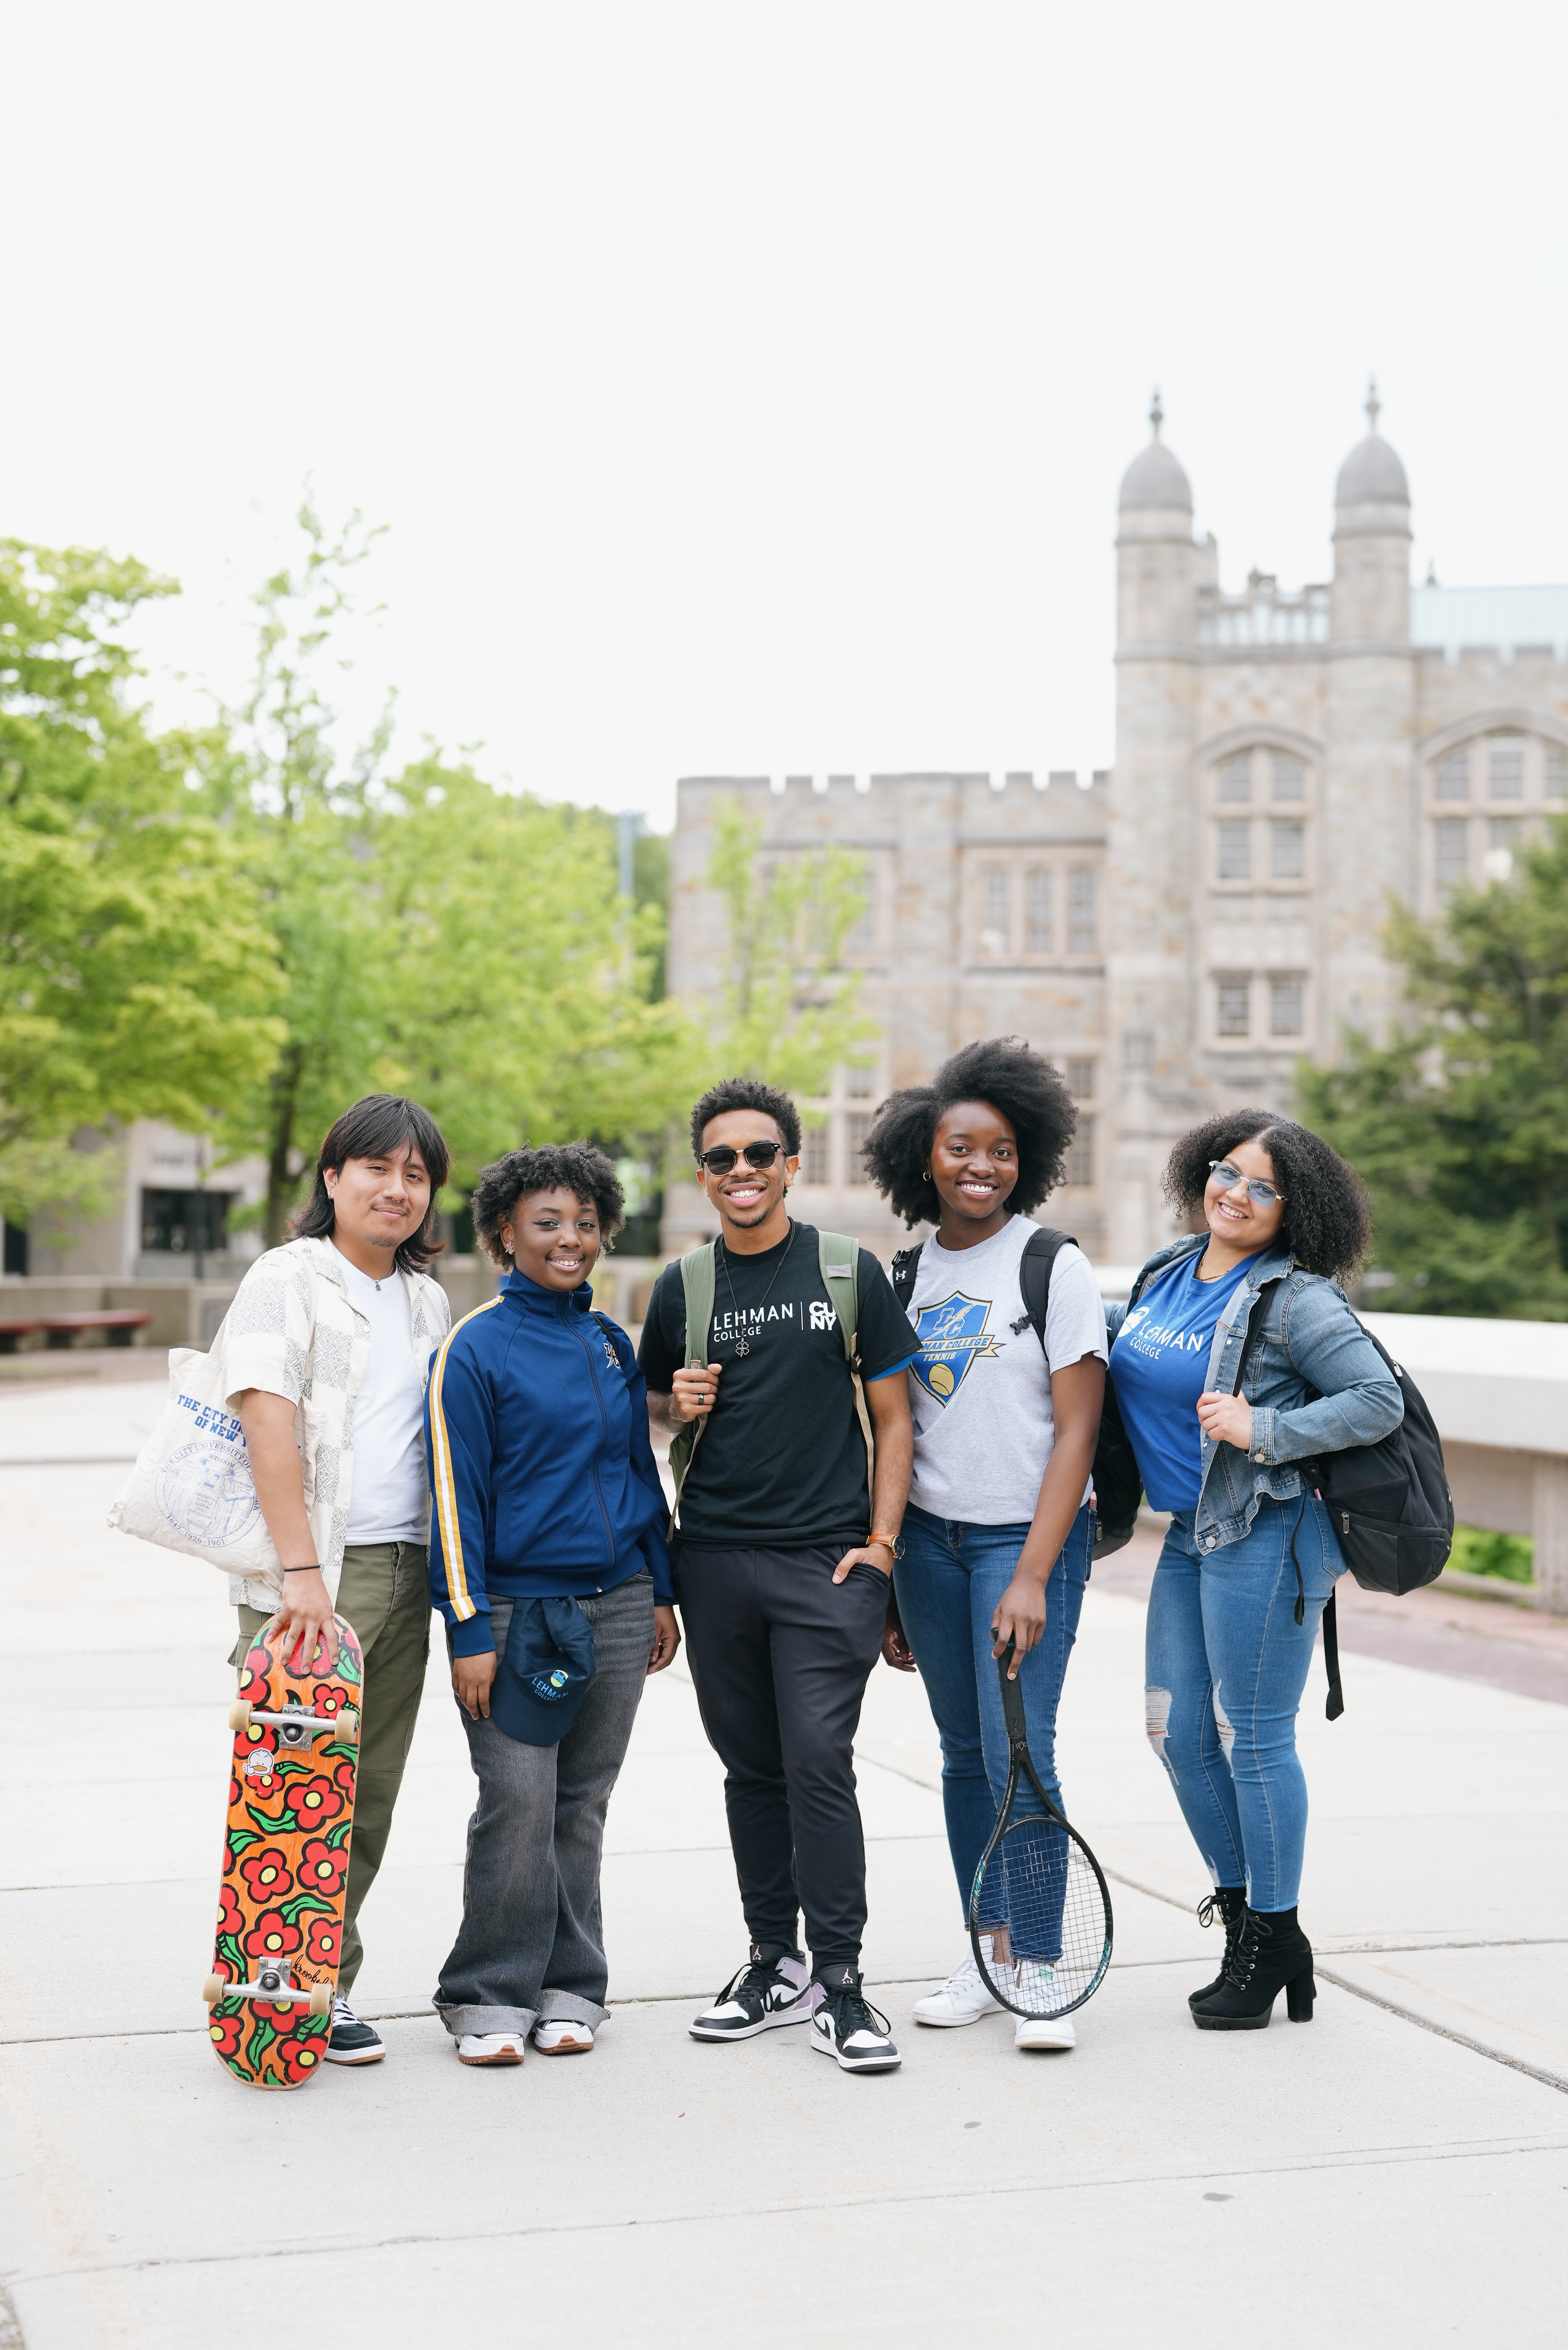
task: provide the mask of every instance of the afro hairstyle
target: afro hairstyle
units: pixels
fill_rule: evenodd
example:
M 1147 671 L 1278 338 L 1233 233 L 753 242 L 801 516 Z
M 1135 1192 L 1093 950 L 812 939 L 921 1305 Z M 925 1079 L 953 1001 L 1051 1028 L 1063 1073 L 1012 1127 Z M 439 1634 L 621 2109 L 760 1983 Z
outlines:
M 712 1119 L 735 1110 L 753 1110 L 772 1119 L 781 1131 L 787 1157 L 799 1156 L 802 1140 L 801 1119 L 791 1097 L 756 1078 L 733 1076 L 711 1086 L 693 1107 L 691 1117 L 691 1137 L 694 1158 L 701 1159 L 703 1130 Z
M 1019 1149 L 1019 1177 L 1007 1203 L 1011 1212 L 1029 1215 L 1062 1180 L 1066 1152 L 1076 1125 L 1076 1110 L 1064 1077 L 1052 1063 L 1017 1036 L 1004 1036 L 970 1043 L 942 1065 L 929 1084 L 899 1090 L 881 1105 L 862 1150 L 870 1178 L 908 1225 L 936 1221 L 938 1200 L 925 1175 L 939 1120 L 955 1104 L 978 1101 L 989 1104 L 1012 1126 Z
M 1341 1282 L 1355 1274 L 1370 1239 L 1371 1215 L 1366 1193 L 1359 1176 L 1322 1138 L 1295 1121 L 1255 1108 L 1241 1107 L 1217 1115 L 1182 1138 L 1174 1148 L 1161 1180 L 1165 1195 L 1176 1213 L 1187 1217 L 1200 1214 L 1211 1168 L 1247 1140 L 1268 1152 L 1286 1203 L 1280 1234 L 1303 1269 Z
M 624 1223 L 624 1191 L 608 1156 L 590 1141 L 579 1140 L 561 1145 L 518 1148 L 481 1170 L 470 1204 L 476 1238 L 492 1262 L 501 1266 L 507 1259 L 499 1234 L 520 1200 L 536 1192 L 561 1188 L 571 1190 L 581 1203 L 596 1208 L 606 1249 Z

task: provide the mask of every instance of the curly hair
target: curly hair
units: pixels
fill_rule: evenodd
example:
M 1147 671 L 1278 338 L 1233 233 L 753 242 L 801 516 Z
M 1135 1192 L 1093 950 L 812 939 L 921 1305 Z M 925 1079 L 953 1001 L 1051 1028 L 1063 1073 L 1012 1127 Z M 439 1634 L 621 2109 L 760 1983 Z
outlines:
M 734 1076 L 710 1087 L 694 1106 L 691 1117 L 691 1137 L 694 1158 L 701 1158 L 703 1130 L 711 1120 L 731 1111 L 749 1109 L 772 1118 L 780 1129 L 788 1157 L 799 1156 L 803 1132 L 798 1110 L 789 1096 L 758 1079 Z
M 1280 1234 L 1303 1269 L 1338 1281 L 1353 1276 L 1363 1261 L 1370 1237 L 1371 1217 L 1366 1192 L 1359 1176 L 1322 1138 L 1295 1121 L 1254 1108 L 1242 1107 L 1219 1114 L 1180 1139 L 1172 1151 L 1161 1182 L 1165 1196 L 1178 1214 L 1189 1215 L 1201 1209 L 1212 1161 L 1225 1159 L 1242 1141 L 1254 1141 L 1270 1155 L 1286 1204 Z
M 470 1204 L 476 1238 L 492 1262 L 499 1265 L 507 1261 L 498 1235 L 521 1199 L 544 1191 L 564 1188 L 572 1191 L 581 1203 L 597 1209 L 605 1249 L 624 1225 L 624 1192 L 610 1159 L 592 1142 L 580 1140 L 566 1144 L 517 1149 L 481 1170 Z
M 1020 1176 L 1007 1203 L 1011 1212 L 1030 1214 L 1062 1180 L 1066 1152 L 1076 1125 L 1076 1111 L 1065 1081 L 1054 1065 L 1018 1036 L 1003 1036 L 971 1043 L 943 1063 L 929 1084 L 903 1089 L 890 1096 L 880 1107 L 862 1150 L 869 1177 L 909 1226 L 936 1219 L 938 1200 L 925 1175 L 939 1121 L 948 1108 L 963 1102 L 986 1102 L 1011 1123 L 1018 1142 Z

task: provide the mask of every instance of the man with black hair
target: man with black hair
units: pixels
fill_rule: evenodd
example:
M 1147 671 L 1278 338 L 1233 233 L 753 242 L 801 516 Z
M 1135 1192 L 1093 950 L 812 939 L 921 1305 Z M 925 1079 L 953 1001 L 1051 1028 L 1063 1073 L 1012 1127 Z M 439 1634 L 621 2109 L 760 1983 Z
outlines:
M 427 1573 L 431 1503 L 423 1442 L 423 1394 L 430 1359 L 451 1326 L 447 1295 L 425 1269 L 436 1251 L 435 1201 L 449 1170 L 446 1145 L 431 1114 L 413 1101 L 385 1094 L 366 1097 L 335 1122 L 319 1151 L 311 1195 L 287 1243 L 265 1253 L 246 1272 L 221 1334 L 226 1395 L 242 1423 L 258 1502 L 278 1559 L 278 1578 L 230 1579 L 241 1623 L 235 1666 L 270 1624 L 291 1632 L 290 1654 L 337 1656 L 336 1610 L 353 1627 L 364 1656 L 362 1713 L 354 1824 L 328 2062 L 372 2064 L 386 2054 L 381 2038 L 348 2003 L 363 1953 L 357 1916 L 381 1863 L 425 1679 L 431 1613 Z
M 690 2029 L 703 2040 L 745 2040 L 776 2025 L 810 2022 L 813 2044 L 848 2070 L 888 2070 L 900 2061 L 887 2021 L 862 1996 L 860 1953 L 866 1914 L 864 1840 L 856 1795 L 852 1748 L 866 1682 L 881 1649 L 894 1558 L 909 1480 L 913 1440 L 905 1370 L 916 1347 L 881 1264 L 850 1242 L 790 1220 L 785 1192 L 798 1168 L 801 1119 L 789 1097 L 754 1079 L 733 1078 L 709 1089 L 691 1112 L 691 1139 L 704 1192 L 719 1215 L 720 1238 L 664 1270 L 651 1297 L 639 1353 L 653 1417 L 678 1432 L 671 1457 L 683 1468 L 673 1577 L 705 1731 L 725 1765 L 727 1813 L 751 1946 L 749 1960 Z M 873 1437 L 873 1479 L 855 1394 L 858 1373 Z M 797 1938 L 802 1908 L 813 1960 L 808 1967 Z

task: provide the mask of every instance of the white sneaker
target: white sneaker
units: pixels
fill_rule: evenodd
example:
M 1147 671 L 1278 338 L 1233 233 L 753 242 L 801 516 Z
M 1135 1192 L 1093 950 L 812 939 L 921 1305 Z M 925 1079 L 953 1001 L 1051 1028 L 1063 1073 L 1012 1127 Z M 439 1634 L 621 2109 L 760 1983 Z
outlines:
M 593 2026 L 578 2020 L 562 2017 L 536 2022 L 532 2033 L 533 2045 L 542 2054 L 552 2055 L 576 2053 L 591 2053 L 595 2044 Z
M 457 2040 L 456 2052 L 460 2062 L 468 2065 L 519 2065 L 524 2062 L 524 2036 L 514 2032 L 502 2032 L 489 2034 L 464 2034 Z
M 986 2015 L 1003 2012 L 1000 2003 L 983 1983 L 972 1953 L 967 1954 L 940 1990 L 915 2002 L 912 2012 L 916 2021 L 921 2024 L 952 2028 L 969 2025 Z
M 1035 2050 L 1068 2050 L 1075 2046 L 1075 2030 L 1070 2015 L 1019 2015 L 1014 2033 L 1014 2047 Z M 1049 2002 L 1054 1981 L 1054 1969 L 1041 1961 L 1020 1960 L 1017 1969 L 1017 1990 L 1022 2005 L 1032 2004 L 1032 1991 L 1044 2005 Z

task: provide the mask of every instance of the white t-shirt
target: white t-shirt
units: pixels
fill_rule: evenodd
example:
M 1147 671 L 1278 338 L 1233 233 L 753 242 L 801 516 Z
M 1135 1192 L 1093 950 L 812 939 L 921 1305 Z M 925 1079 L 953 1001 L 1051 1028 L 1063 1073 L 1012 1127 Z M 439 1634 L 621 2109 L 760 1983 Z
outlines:
M 944 1519 L 979 1524 L 1026 1523 L 1033 1519 L 1055 1439 L 1049 1376 L 1091 1355 L 1106 1359 L 1105 1309 L 1089 1262 L 1076 1244 L 1064 1244 L 1054 1260 L 1049 1293 L 1044 1350 L 1027 1317 L 1019 1282 L 1019 1263 L 1037 1226 L 1017 1214 L 994 1236 L 966 1250 L 950 1252 L 930 1238 L 922 1248 L 909 1314 L 922 1345 L 908 1374 L 915 1430 L 914 1470 L 910 1498 L 919 1507 Z
M 369 1321 L 369 1358 L 363 1381 L 352 1405 L 353 1469 L 346 1545 L 400 1541 L 428 1541 L 430 1503 L 423 1438 L 423 1382 L 414 1357 L 410 1307 L 405 1282 L 395 1268 L 378 1283 L 361 1272 L 338 1250 L 337 1266 L 349 1297 Z

